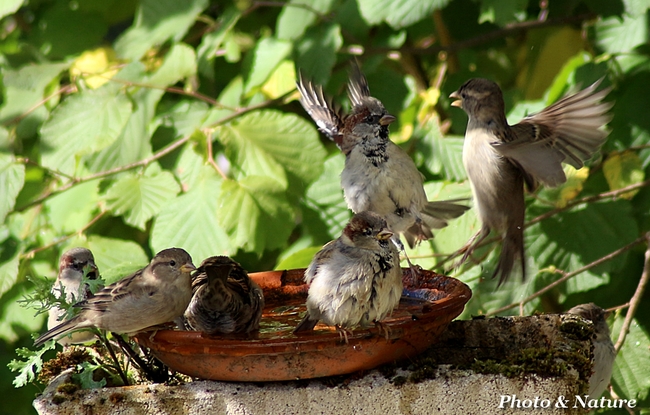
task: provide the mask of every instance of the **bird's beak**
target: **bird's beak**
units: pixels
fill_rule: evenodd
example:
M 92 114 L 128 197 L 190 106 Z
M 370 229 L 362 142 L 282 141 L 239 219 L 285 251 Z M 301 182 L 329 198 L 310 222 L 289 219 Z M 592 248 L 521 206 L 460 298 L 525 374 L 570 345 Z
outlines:
M 387 114 L 383 116 L 382 116 L 379 121 L 380 125 L 385 126 L 390 124 L 396 120 L 396 117 L 392 115 L 388 114 Z
M 458 91 L 456 91 L 451 94 L 450 94 L 449 98 L 455 99 L 456 100 L 451 103 L 451 106 L 462 107 L 462 99 L 460 95 L 459 96 Z
M 180 268 L 181 271 L 185 273 L 186 272 L 190 272 L 196 270 L 196 267 L 191 263 L 185 263 L 187 264 L 183 264 Z
M 386 228 L 383 228 L 377 235 L 377 239 L 380 240 L 386 240 L 392 237 L 393 236 L 393 232 L 392 232 Z

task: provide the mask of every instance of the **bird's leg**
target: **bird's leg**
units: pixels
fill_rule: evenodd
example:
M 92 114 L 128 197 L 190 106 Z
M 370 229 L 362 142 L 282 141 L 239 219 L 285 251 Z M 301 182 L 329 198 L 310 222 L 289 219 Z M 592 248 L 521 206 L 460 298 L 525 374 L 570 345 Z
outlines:
M 407 254 L 405 248 L 398 235 L 394 235 L 391 239 L 396 246 L 398 250 L 403 253 L 406 260 L 409 266 L 409 270 L 410 280 L 413 287 L 417 287 L 419 284 L 419 267 L 414 266 Z
M 389 326 L 379 321 L 375 320 L 374 319 L 374 323 L 380 334 L 383 333 L 386 340 L 390 340 L 391 330 Z
M 123 352 L 125 352 L 129 357 L 139 368 L 143 372 L 145 377 L 149 380 L 153 382 L 158 382 L 160 378 L 150 367 L 138 354 L 123 338 L 122 336 L 116 333 L 111 333 L 116 340 Z
M 456 268 L 465 263 L 474 250 L 490 233 L 490 228 L 482 227 L 479 231 L 470 238 L 467 243 L 452 255 L 452 259 L 463 253 L 461 260 L 454 264 L 451 268 Z
M 340 336 L 340 340 L 345 342 L 345 344 L 349 344 L 349 342 L 348 335 L 352 333 L 348 330 L 338 325 L 335 326 L 335 327 Z
M 110 356 L 114 363 L 116 371 L 117 371 L 125 386 L 129 386 L 130 384 L 127 377 L 122 368 L 108 339 L 106 333 L 102 333 L 104 334 L 99 337 L 106 348 Z

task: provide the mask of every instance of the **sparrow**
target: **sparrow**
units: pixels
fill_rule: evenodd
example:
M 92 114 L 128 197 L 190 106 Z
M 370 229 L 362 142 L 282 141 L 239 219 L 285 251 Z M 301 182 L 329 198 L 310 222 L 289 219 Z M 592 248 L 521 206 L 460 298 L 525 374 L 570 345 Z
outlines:
M 424 176 L 419 172 L 410 156 L 389 139 L 389 125 L 397 118 L 388 113 L 381 101 L 371 96 L 366 78 L 361 72 L 357 63 L 353 61 L 352 71 L 348 85 L 348 95 L 352 105 L 351 114 L 344 114 L 324 95 L 322 87 L 313 84 L 300 75 L 297 87 L 300 93 L 302 106 L 316 123 L 320 131 L 334 141 L 346 157 L 344 170 L 341 175 L 341 184 L 348 207 L 355 213 L 370 211 L 377 213 L 385 218 L 391 231 L 396 234 L 396 243 L 401 247 L 398 234 L 403 234 L 411 248 L 418 242 L 434 237 L 431 230 L 446 227 L 449 220 L 460 216 L 469 208 L 450 201 L 428 201 L 423 187 Z
M 78 302 L 89 298 L 93 295 L 86 283 L 80 288 L 81 282 L 85 271 L 88 279 L 95 280 L 99 277 L 99 271 L 94 261 L 94 257 L 91 251 L 85 248 L 74 248 L 65 252 L 61 257 L 59 263 L 59 271 L 51 291 L 55 298 L 61 298 L 62 294 L 65 293 L 65 301 L 70 304 Z M 82 331 L 59 339 L 58 343 L 64 346 L 72 344 L 84 343 L 93 340 L 94 336 L 90 331 Z M 56 305 L 49 309 L 47 328 L 51 329 L 59 324 L 67 312 Z
M 372 321 L 381 326 L 380 321 L 390 314 L 399 302 L 403 288 L 402 273 L 399 263 L 399 254 L 396 247 L 390 240 L 393 235 L 384 219 L 376 213 L 366 211 L 355 214 L 346 226 L 339 238 L 326 244 L 315 256 L 305 272 L 305 282 L 310 284 L 306 304 L 308 312 L 293 332 L 298 332 L 312 330 L 319 320 L 330 326 L 335 326 L 347 343 L 347 330 L 357 326 L 368 327 Z
M 247 333 L 258 329 L 264 306 L 264 298 L 262 289 L 249 277 L 247 272 L 238 263 L 226 256 L 214 256 L 204 260 L 194 274 L 192 284 L 193 295 L 189 305 L 185 311 L 184 316 L 188 326 L 193 330 L 203 332 L 210 335 L 215 334 Z
M 49 330 L 36 339 L 35 346 L 39 346 L 49 340 L 83 328 L 96 328 L 121 334 L 131 335 L 149 327 L 165 323 L 182 316 L 192 297 L 191 272 L 196 269 L 189 254 L 181 248 L 170 248 L 159 252 L 146 267 L 100 290 L 94 296 L 73 305 L 81 309 L 77 315 Z
M 567 311 L 568 314 L 577 315 L 591 321 L 594 325 L 596 335 L 593 341 L 594 347 L 593 372 L 589 381 L 589 395 L 590 399 L 598 399 L 610 383 L 613 365 L 616 355 L 615 347 L 610 337 L 610 332 L 606 320 L 609 313 L 604 310 L 593 303 L 589 303 L 576 306 Z
M 482 229 L 466 244 L 463 262 L 467 259 L 476 246 L 494 230 L 499 233 L 503 240 L 501 255 L 493 276 L 499 275 L 499 285 L 508 279 L 517 260 L 521 262 L 522 278 L 525 279 L 525 266 L 523 232 L 525 211 L 524 196 L 524 182 L 530 191 L 535 190 L 539 183 L 554 187 L 567 181 L 561 163 L 567 163 L 578 169 L 595 153 L 606 140 L 607 133 L 600 128 L 612 118 L 607 113 L 614 103 L 602 102 L 610 89 L 596 91 L 600 81 L 575 94 L 567 96 L 536 114 L 525 117 L 520 123 L 511 126 L 507 124 L 502 93 L 498 85 L 490 80 L 477 78 L 468 81 L 449 96 L 456 100 L 450 105 L 462 108 L 469 117 L 463 148 L 463 161 L 470 183 L 477 215 L 482 223 Z

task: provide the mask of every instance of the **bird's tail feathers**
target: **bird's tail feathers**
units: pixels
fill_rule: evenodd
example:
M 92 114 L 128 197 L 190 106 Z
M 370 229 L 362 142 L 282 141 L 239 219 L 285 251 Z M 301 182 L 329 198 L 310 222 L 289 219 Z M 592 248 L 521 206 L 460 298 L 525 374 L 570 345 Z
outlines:
M 308 331 L 312 331 L 318 322 L 318 320 L 316 319 L 311 319 L 309 313 L 307 313 L 302 320 L 296 327 L 293 332 L 295 333 L 299 332 Z
M 522 281 L 525 281 L 526 277 L 526 272 L 523 237 L 523 227 L 514 226 L 507 231 L 502 243 L 502 248 L 498 264 L 493 274 L 493 278 L 499 275 L 499 280 L 498 287 L 508 279 L 514 268 L 516 260 L 519 259 L 522 273 Z
M 35 340 L 34 345 L 35 347 L 39 347 L 49 340 L 52 339 L 57 339 L 70 332 L 76 329 L 82 327 L 79 327 L 79 319 L 75 317 L 71 319 L 63 322 L 44 333 Z

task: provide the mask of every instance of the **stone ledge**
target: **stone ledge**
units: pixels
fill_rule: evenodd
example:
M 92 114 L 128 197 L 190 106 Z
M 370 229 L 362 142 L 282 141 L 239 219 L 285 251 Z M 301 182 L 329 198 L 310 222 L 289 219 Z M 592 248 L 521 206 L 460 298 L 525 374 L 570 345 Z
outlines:
M 502 396 L 515 396 L 523 404 L 548 404 L 539 400 L 548 399 L 549 408 L 542 409 L 545 414 L 561 414 L 584 413 L 580 408 L 555 408 L 559 397 L 566 397 L 572 407 L 575 395 L 585 393 L 585 371 L 553 356 L 551 352 L 572 350 L 590 357 L 593 326 L 581 319 L 571 316 L 550 315 L 518 318 L 501 318 L 453 322 L 439 343 L 427 351 L 420 360 L 413 361 L 407 370 L 400 368 L 393 369 L 389 378 L 375 369 L 359 379 L 352 375 L 336 387 L 321 380 L 261 383 L 256 384 L 198 381 L 179 386 L 150 385 L 77 391 L 63 400 L 55 399 L 56 385 L 52 384 L 33 403 L 40 415 L 59 415 L 85 413 L 100 414 L 117 413 L 127 415 L 153 414 L 313 414 L 324 413 L 392 414 L 473 413 L 490 414 L 531 413 L 531 408 L 498 408 Z M 562 375 L 548 376 L 548 362 L 534 361 L 527 363 L 539 363 L 540 373 L 518 372 L 504 364 L 493 366 L 508 371 L 509 375 L 480 373 L 458 367 L 469 367 L 479 359 L 481 368 L 495 369 L 489 364 L 524 350 L 537 350 L 550 352 L 549 361 L 568 367 Z M 417 370 L 432 363 L 437 366 L 423 374 Z M 415 375 L 424 381 L 415 384 L 407 380 Z

